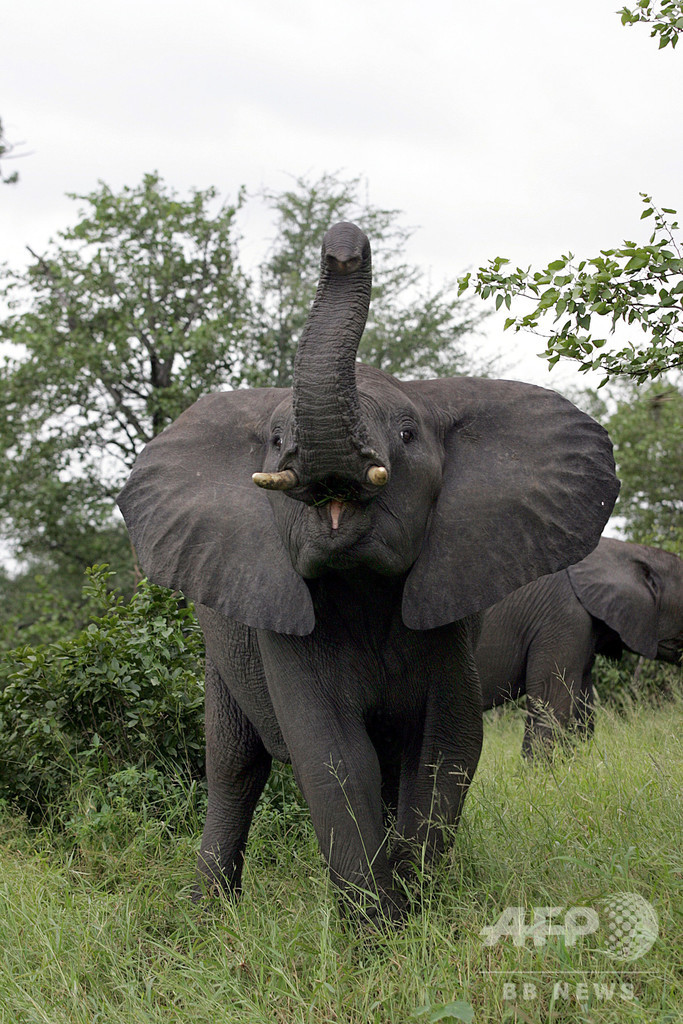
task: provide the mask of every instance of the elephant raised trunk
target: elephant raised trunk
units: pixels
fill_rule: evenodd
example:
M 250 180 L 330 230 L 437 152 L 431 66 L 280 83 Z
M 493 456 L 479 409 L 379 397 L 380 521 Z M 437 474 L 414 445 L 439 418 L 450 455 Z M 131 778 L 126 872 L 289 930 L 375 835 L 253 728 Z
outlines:
M 279 472 L 266 481 L 261 473 L 255 482 L 270 489 L 294 490 L 293 496 L 308 499 L 311 489 L 320 484 L 326 485 L 333 491 L 351 488 L 368 497 L 388 481 L 387 458 L 381 456 L 373 445 L 361 411 L 356 379 L 356 354 L 367 319 L 372 281 L 370 244 L 364 233 L 352 223 L 342 222 L 332 227 L 323 238 L 320 278 L 315 298 L 300 339 L 294 366 L 293 398 L 294 430 L 293 444 L 282 456 Z

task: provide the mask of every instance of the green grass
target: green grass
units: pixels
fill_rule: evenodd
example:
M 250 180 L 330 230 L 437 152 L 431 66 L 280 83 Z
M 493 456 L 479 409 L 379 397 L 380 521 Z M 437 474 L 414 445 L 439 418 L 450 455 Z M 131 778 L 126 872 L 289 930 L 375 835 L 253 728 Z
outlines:
M 104 1024 L 238 1022 L 272 1024 L 401 1024 L 438 1019 L 446 1003 L 470 1004 L 476 1021 L 671 1022 L 680 1020 L 683 883 L 683 703 L 674 702 L 655 709 L 641 707 L 621 718 L 601 708 L 595 742 L 573 755 L 558 754 L 550 766 L 531 767 L 520 761 L 521 716 L 514 708 L 487 721 L 484 754 L 449 854 L 417 881 L 422 905 L 402 931 L 386 935 L 343 925 L 305 813 L 292 805 L 284 817 L 267 808 L 257 817 L 251 835 L 241 904 L 218 901 L 198 909 L 188 901 L 200 828 L 191 800 L 175 802 L 162 822 L 124 803 L 112 809 L 82 795 L 80 810 L 59 828 L 32 829 L 6 811 L 0 831 L 0 1024 Z M 571 947 L 555 936 L 542 946 L 515 947 L 509 937 L 488 948 L 478 934 L 508 906 L 592 906 L 620 891 L 640 893 L 657 908 L 660 938 L 643 958 L 626 964 L 608 958 L 598 932 Z M 571 999 L 551 998 L 557 982 L 568 982 Z M 597 996 L 593 985 L 616 985 L 612 999 Z M 633 998 L 621 999 L 619 985 L 632 986 Z M 536 986 L 535 998 L 525 998 L 524 984 Z

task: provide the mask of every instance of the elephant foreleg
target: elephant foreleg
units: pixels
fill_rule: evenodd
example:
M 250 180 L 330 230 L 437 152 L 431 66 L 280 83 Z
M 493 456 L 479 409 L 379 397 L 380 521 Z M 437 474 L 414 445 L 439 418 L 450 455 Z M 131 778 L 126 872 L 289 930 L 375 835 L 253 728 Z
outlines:
M 295 775 L 309 806 L 313 823 L 323 855 L 327 861 L 332 879 L 343 895 L 345 903 L 360 907 L 369 919 L 399 920 L 405 915 L 406 901 L 394 888 L 387 854 L 382 799 L 382 782 L 379 762 L 375 750 L 362 722 L 356 723 L 352 729 L 348 721 L 343 723 L 343 734 L 335 731 L 328 719 L 317 731 L 318 739 L 291 753 Z
M 332 670 L 344 681 L 352 676 L 353 648 L 337 648 L 335 664 L 331 667 L 326 645 L 303 638 L 283 636 L 263 631 L 259 635 L 259 644 L 277 718 L 291 759 L 295 777 L 307 801 L 318 840 L 333 881 L 343 894 L 345 904 L 356 905 L 370 919 L 399 919 L 405 914 L 405 901 L 394 889 L 387 855 L 382 803 L 382 780 L 379 760 L 367 728 L 361 704 L 352 688 L 329 684 Z
M 239 895 L 246 842 L 254 810 L 269 774 L 272 761 L 258 734 L 232 697 L 215 667 L 207 656 L 206 679 L 206 714 L 208 807 L 197 866 L 196 899 L 209 890 L 224 890 Z
M 527 680 L 526 715 L 522 751 L 526 757 L 533 758 L 535 754 L 550 750 L 569 724 L 577 698 L 577 689 L 571 671 L 554 666 L 547 678 L 538 679 L 529 675 Z
M 592 738 L 595 726 L 594 688 L 592 681 L 592 670 L 594 659 L 592 659 L 588 668 L 584 673 L 576 709 L 575 731 L 578 738 L 586 741 Z
M 472 638 L 478 626 L 478 619 L 460 621 L 436 631 L 430 639 L 430 677 L 422 731 L 408 742 L 402 771 L 397 828 L 402 839 L 393 858 L 396 869 L 404 874 L 411 847 L 413 860 L 417 847 L 424 845 L 429 860 L 444 849 L 445 828 L 457 825 L 465 797 L 479 759 L 483 736 L 481 698 L 478 675 L 472 652 Z
M 575 720 L 580 722 L 583 712 L 582 706 L 587 698 L 586 679 L 590 680 L 590 667 L 594 658 L 588 616 L 584 616 L 588 621 L 583 635 L 577 629 L 564 645 L 557 644 L 551 652 L 540 648 L 530 650 L 527 663 L 527 712 L 522 750 L 525 756 L 533 757 L 536 752 L 550 749 L 558 739 L 566 736 L 567 729 Z

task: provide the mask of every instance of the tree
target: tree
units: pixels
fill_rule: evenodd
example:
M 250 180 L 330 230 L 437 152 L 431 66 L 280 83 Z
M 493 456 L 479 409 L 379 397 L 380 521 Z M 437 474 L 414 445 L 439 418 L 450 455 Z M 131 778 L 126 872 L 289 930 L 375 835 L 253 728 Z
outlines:
M 36 645 L 65 639 L 86 626 L 92 609 L 84 599 L 83 588 L 84 576 L 75 566 L 73 570 L 63 563 L 57 568 L 46 559 L 42 564 L 34 560 L 17 574 L 0 565 L 0 662 L 5 652 L 19 646 Z M 120 572 L 116 578 L 116 584 L 130 594 L 134 588 L 133 573 Z M 124 552 L 118 555 L 113 545 L 110 553 L 118 564 L 123 564 L 126 556 Z
M 15 146 L 7 141 L 4 130 L 1 118 L 0 121 L 0 162 L 11 157 Z M 7 184 L 15 184 L 18 180 L 18 174 L 17 170 L 4 177 L 0 170 L 0 183 Z
M 619 12 L 623 25 L 631 25 L 641 22 L 652 25 L 650 35 L 654 38 L 659 37 L 659 49 L 671 44 L 672 50 L 676 46 L 680 32 L 683 31 L 683 3 L 679 0 L 665 0 L 656 4 L 651 0 L 639 0 L 636 9 L 622 8 Z
M 504 304 L 510 310 L 513 299 L 527 299 L 533 307 L 526 313 L 506 318 L 505 329 L 538 331 L 540 321 L 552 316 L 553 326 L 545 337 L 547 346 L 544 354 L 552 367 L 562 356 L 578 361 L 582 371 L 599 370 L 604 373 L 603 385 L 612 377 L 626 375 L 641 383 L 683 366 L 683 249 L 675 234 L 680 229 L 677 221 L 668 222 L 666 215 L 675 214 L 676 210 L 655 208 L 650 196 L 641 193 L 645 206 L 641 218 L 654 217 L 654 229 L 646 245 L 626 240 L 620 248 L 602 250 L 598 256 L 574 264 L 572 253 L 552 261 L 542 270 L 521 269 L 509 270 L 510 261 L 499 257 L 489 261 L 488 265 L 462 277 L 459 286 L 462 295 L 470 286 L 483 300 L 494 296 L 497 310 Z M 649 340 L 637 346 L 632 340 L 616 350 L 606 348 L 608 337 L 620 323 L 630 327 L 638 326 Z M 597 336 L 592 333 L 593 318 L 607 318 L 606 328 Z
M 618 473 L 622 486 L 614 514 L 625 521 L 624 533 L 629 540 L 661 547 L 683 556 L 683 387 L 680 382 L 664 379 L 645 386 L 638 386 L 628 381 L 610 387 L 610 397 L 616 400 L 616 407 L 608 413 L 606 405 L 596 411 L 614 442 Z
M 4 274 L 4 294 L 12 310 L 2 325 L 2 340 L 11 344 L 14 355 L 0 367 L 0 443 L 5 456 L 0 473 L 0 520 L 4 535 L 16 543 L 20 555 L 48 556 L 53 564 L 77 566 L 79 572 L 94 562 L 112 561 L 110 549 L 125 546 L 124 533 L 112 520 L 113 499 L 140 448 L 207 389 L 234 381 L 233 369 L 248 310 L 247 283 L 236 261 L 235 214 L 241 200 L 212 212 L 216 190 L 193 191 L 189 199 L 181 199 L 154 174 L 148 174 L 137 188 L 125 188 L 117 196 L 105 183 L 88 195 L 71 197 L 85 204 L 76 226 L 61 233 L 45 255 L 36 255 L 26 272 Z
M 648 194 L 641 193 L 645 206 L 640 219 L 654 217 L 654 229 L 647 243 L 625 241 L 619 247 L 602 250 L 598 256 L 575 263 L 571 253 L 550 262 L 543 270 L 511 269 L 509 259 L 497 257 L 484 266 L 459 278 L 459 294 L 464 295 L 471 287 L 482 299 L 495 298 L 496 309 L 511 308 L 512 300 L 524 299 L 532 304 L 527 313 L 506 318 L 505 329 L 538 331 L 540 320 L 553 319 L 544 354 L 552 367 L 562 356 L 579 362 L 581 371 L 600 370 L 605 374 L 600 387 L 611 378 L 625 375 L 640 383 L 683 367 L 683 243 L 677 234 L 679 227 L 674 209 L 657 208 Z M 651 23 L 651 36 L 659 36 L 659 47 L 675 46 L 683 26 L 683 0 L 666 0 L 658 4 L 652 0 L 638 0 L 637 8 L 620 10 L 622 24 Z M 607 348 L 608 336 L 621 326 L 639 326 L 648 340 L 638 345 L 629 338 L 619 349 Z M 593 317 L 608 318 L 608 326 L 596 337 L 592 332 Z
M 297 178 L 292 189 L 264 194 L 275 215 L 276 239 L 260 271 L 256 296 L 254 344 L 245 355 L 244 376 L 248 384 L 290 386 L 296 346 L 316 290 L 322 237 L 331 224 L 341 220 L 352 220 L 362 227 L 371 240 L 373 259 L 373 292 L 368 323 L 360 345 L 359 358 L 390 373 L 409 377 L 442 376 L 473 369 L 473 358 L 465 352 L 464 336 L 476 328 L 486 314 L 473 312 L 472 303 L 458 298 L 451 286 L 431 290 L 425 286 L 422 271 L 406 262 L 405 249 L 413 230 L 398 224 L 399 211 L 375 207 L 361 197 L 361 179 L 342 180 L 328 173 L 315 182 Z

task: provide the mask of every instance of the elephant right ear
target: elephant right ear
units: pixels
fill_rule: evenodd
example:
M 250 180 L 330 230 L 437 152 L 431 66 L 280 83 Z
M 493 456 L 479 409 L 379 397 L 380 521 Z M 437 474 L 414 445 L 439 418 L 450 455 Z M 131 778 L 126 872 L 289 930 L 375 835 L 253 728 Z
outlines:
M 661 580 L 648 561 L 647 548 L 610 538 L 602 538 L 597 548 L 583 560 L 568 569 L 569 580 L 577 598 L 588 613 L 605 624 L 617 633 L 627 648 L 650 659 L 656 659 L 658 648 L 658 619 L 662 588 Z
M 136 462 L 129 479 L 117 498 L 141 567 L 153 583 L 182 590 L 187 597 L 249 626 L 298 635 L 310 634 L 314 626 L 314 612 L 307 585 L 294 569 L 277 531 L 268 495 L 251 481 L 251 473 L 262 470 L 271 414 L 291 393 L 280 389 L 256 389 L 217 393 L 202 398 L 146 446 Z

